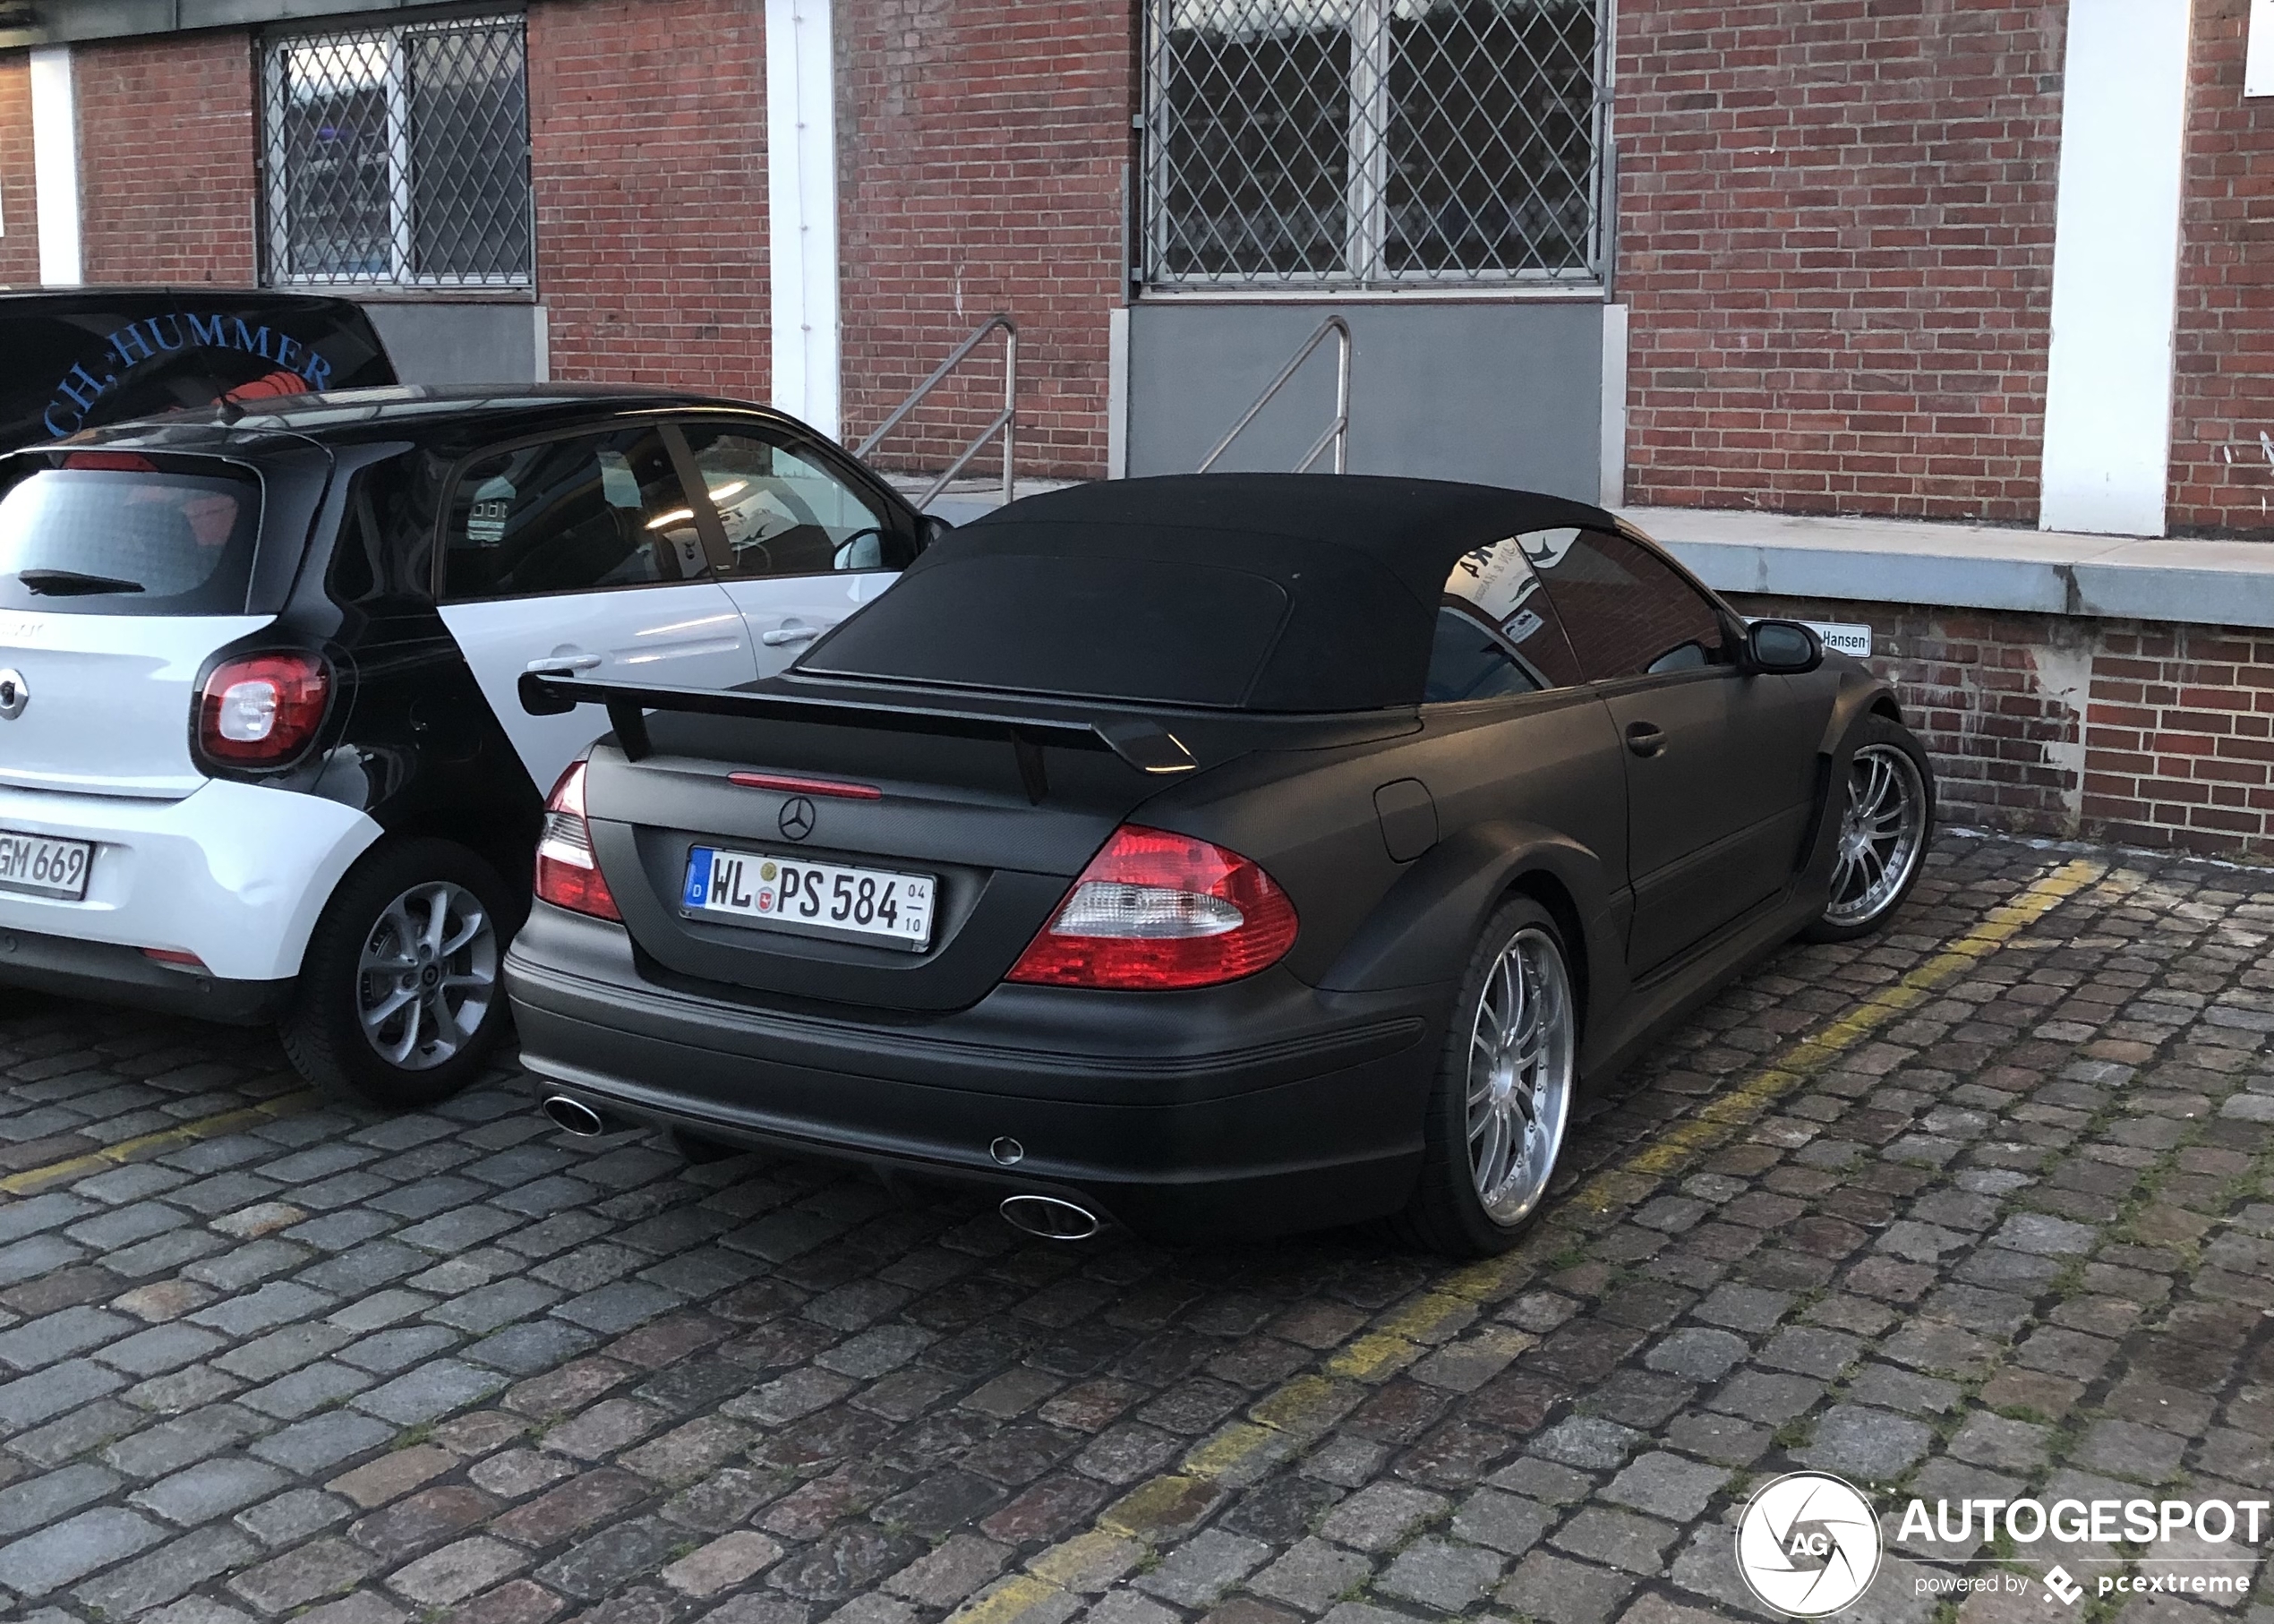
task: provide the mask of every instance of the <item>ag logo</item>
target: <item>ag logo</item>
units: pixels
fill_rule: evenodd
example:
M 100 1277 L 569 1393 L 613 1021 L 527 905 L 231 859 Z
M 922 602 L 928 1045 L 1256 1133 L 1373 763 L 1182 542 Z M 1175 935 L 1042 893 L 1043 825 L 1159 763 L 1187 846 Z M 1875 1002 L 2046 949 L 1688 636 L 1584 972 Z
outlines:
M 1736 1558 L 1740 1573 L 1756 1595 L 1771 1609 L 1793 1616 L 1811 1618 L 1834 1613 L 1859 1598 L 1876 1575 L 1881 1558 L 1881 1536 L 1876 1515 L 1864 1495 L 1843 1480 L 1821 1473 L 1795 1473 L 1773 1480 L 1753 1495 L 1738 1525 Z
M 802 795 L 788 799 L 782 805 L 778 815 L 778 827 L 784 837 L 793 841 L 803 841 L 813 830 L 816 820 L 816 809 L 812 801 Z

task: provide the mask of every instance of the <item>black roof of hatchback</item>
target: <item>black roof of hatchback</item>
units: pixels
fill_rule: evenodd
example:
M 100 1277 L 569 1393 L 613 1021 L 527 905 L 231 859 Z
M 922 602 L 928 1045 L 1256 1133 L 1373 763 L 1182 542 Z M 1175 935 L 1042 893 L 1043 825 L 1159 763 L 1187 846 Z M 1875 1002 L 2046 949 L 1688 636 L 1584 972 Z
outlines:
M 787 426 L 804 427 L 774 408 L 695 391 L 574 383 L 515 386 L 402 386 L 293 396 L 258 410 L 218 406 L 185 409 L 88 430 L 48 447 L 257 456 L 264 442 L 356 444 L 384 440 L 444 441 L 503 439 L 602 417 L 715 411 L 763 416 Z

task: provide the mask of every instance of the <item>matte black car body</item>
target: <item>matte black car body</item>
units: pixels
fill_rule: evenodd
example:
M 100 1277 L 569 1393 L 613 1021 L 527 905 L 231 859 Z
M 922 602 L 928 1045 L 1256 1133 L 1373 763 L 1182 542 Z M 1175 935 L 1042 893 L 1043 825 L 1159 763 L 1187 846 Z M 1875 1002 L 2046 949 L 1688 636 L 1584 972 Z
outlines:
M 21 470 L 61 466 L 72 457 L 128 455 L 178 470 L 215 459 L 256 475 L 262 491 L 262 523 L 243 611 L 267 621 L 252 633 L 214 649 L 196 680 L 236 655 L 294 649 L 320 656 L 330 677 L 330 697 L 319 732 L 294 760 L 252 771 L 192 753 L 206 776 L 340 805 L 371 819 L 383 836 L 443 840 L 480 856 L 525 903 L 544 792 L 518 756 L 439 610 L 440 500 L 457 469 L 477 451 L 534 437 L 666 422 L 752 425 L 809 450 L 885 512 L 910 552 L 934 530 L 884 481 L 793 420 L 765 408 L 694 393 L 526 385 L 516 389 L 406 388 L 296 396 L 258 413 L 227 406 L 96 429 L 0 460 L 0 489 Z M 166 970 L 131 945 L 17 931 L 9 932 L 0 983 L 240 1023 L 269 1021 L 292 1004 L 294 979 L 252 981 Z M 384 491 L 375 509 L 356 514 L 357 492 Z M 0 609 L 40 607 L 0 592 Z
M 1672 1019 L 1823 912 L 1834 849 L 1826 800 L 1867 716 L 1899 717 L 1894 695 L 1857 662 L 1832 654 L 1804 676 L 1714 672 L 1574 686 L 1509 698 L 1301 712 L 1117 702 L 826 673 L 832 658 L 945 553 L 963 558 L 1022 519 L 1174 526 L 1232 489 L 1278 507 L 1280 535 L 1413 534 L 1420 579 L 1476 544 L 1546 526 L 1581 526 L 1647 543 L 1608 512 L 1541 496 L 1376 478 L 1212 476 L 1127 482 L 1021 501 L 957 532 L 884 601 L 741 702 L 532 680 L 531 704 L 610 701 L 620 731 L 594 748 L 585 782 L 593 844 L 625 921 L 620 926 L 539 903 L 507 960 L 526 1065 L 554 1093 L 610 1117 L 670 1124 L 719 1141 L 777 1145 L 1066 1199 L 1159 1237 L 1195 1240 L 1295 1230 L 1397 1212 L 1413 1192 L 1423 1154 L 1422 1107 L 1445 1040 L 1452 994 L 1485 921 L 1514 893 L 1543 904 L 1569 948 L 1583 1005 L 1583 1078 L 1609 1077 Z M 1244 981 L 1181 992 L 1115 992 L 1005 983 L 1007 970 L 1115 828 L 1127 822 L 1201 838 L 1256 860 L 1294 901 L 1301 932 L 1285 958 Z M 729 767 L 820 774 L 876 787 L 877 799 L 815 801 L 806 855 L 939 874 L 942 925 L 921 955 L 709 923 L 672 906 L 692 843 L 707 839 L 784 852 L 784 795 L 733 786 Z M 1719 761 L 1688 760 L 1680 715 L 1667 714 L 1680 798 L 1632 820 L 1646 839 L 1653 815 L 1710 816 L 1697 797 L 1748 797 L 1769 810 L 1745 831 L 1635 882 L 1627 775 L 1640 755 L 1637 696 L 1694 706 L 1714 683 L 1764 705 Z M 1362 617 L 1397 607 L 1327 594 L 1316 661 L 1291 688 L 1345 682 L 1334 661 L 1411 662 L 1405 643 L 1372 637 Z M 1733 640 L 1743 622 L 1706 594 Z

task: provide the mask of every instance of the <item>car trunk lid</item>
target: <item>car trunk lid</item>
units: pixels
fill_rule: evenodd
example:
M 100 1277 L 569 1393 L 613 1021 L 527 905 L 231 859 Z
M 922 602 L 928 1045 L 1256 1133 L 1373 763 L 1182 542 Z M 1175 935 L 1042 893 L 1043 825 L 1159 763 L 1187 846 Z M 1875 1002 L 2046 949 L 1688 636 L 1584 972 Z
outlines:
M 199 671 L 210 654 L 270 623 L 273 614 L 248 612 L 262 506 L 261 483 L 245 467 L 210 457 L 150 458 L 133 452 L 74 451 L 13 461 L 0 497 L 0 785 L 151 799 L 182 799 L 207 781 L 191 756 L 192 705 Z
M 919 1015 L 970 1006 L 998 984 L 1113 831 L 1163 791 L 1258 748 L 1347 741 L 1352 722 L 1081 706 L 1017 697 L 772 681 L 742 695 L 676 696 L 659 690 L 614 690 L 618 742 L 594 750 L 584 790 L 595 853 L 624 921 L 653 979 L 709 993 L 726 987 L 764 1001 L 808 1000 Z M 688 864 L 697 847 L 727 850 L 755 863 L 782 859 L 931 878 L 936 889 L 930 935 L 919 952 L 879 942 L 819 937 L 721 919 L 688 904 Z M 536 679 L 532 688 L 603 698 L 608 685 Z M 1359 731 L 1410 728 L 1411 714 L 1355 723 Z M 643 718 L 634 698 L 666 705 Z M 705 715 L 668 709 L 680 703 L 713 711 Z M 823 781 L 821 791 L 782 780 Z
M 0 611 L 0 783 L 19 788 L 159 799 L 181 799 L 208 782 L 190 755 L 192 708 L 198 671 L 212 653 L 263 628 L 273 617 L 241 616 L 173 619 L 32 613 Z

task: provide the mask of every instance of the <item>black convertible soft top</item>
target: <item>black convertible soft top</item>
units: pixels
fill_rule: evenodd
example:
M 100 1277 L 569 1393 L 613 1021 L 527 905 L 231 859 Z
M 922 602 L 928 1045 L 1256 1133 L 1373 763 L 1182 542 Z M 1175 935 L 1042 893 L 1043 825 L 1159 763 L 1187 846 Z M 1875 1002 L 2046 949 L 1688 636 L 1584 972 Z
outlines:
M 1610 527 L 1612 520 L 1600 509 L 1541 494 L 1454 483 L 1364 475 L 1228 474 L 1094 483 L 1020 500 L 938 540 L 883 597 L 814 646 L 795 667 L 799 673 L 1228 709 L 1290 712 L 1365 710 L 1418 703 L 1423 692 L 1436 614 L 1448 575 L 1463 553 L 1520 533 L 1566 526 Z

